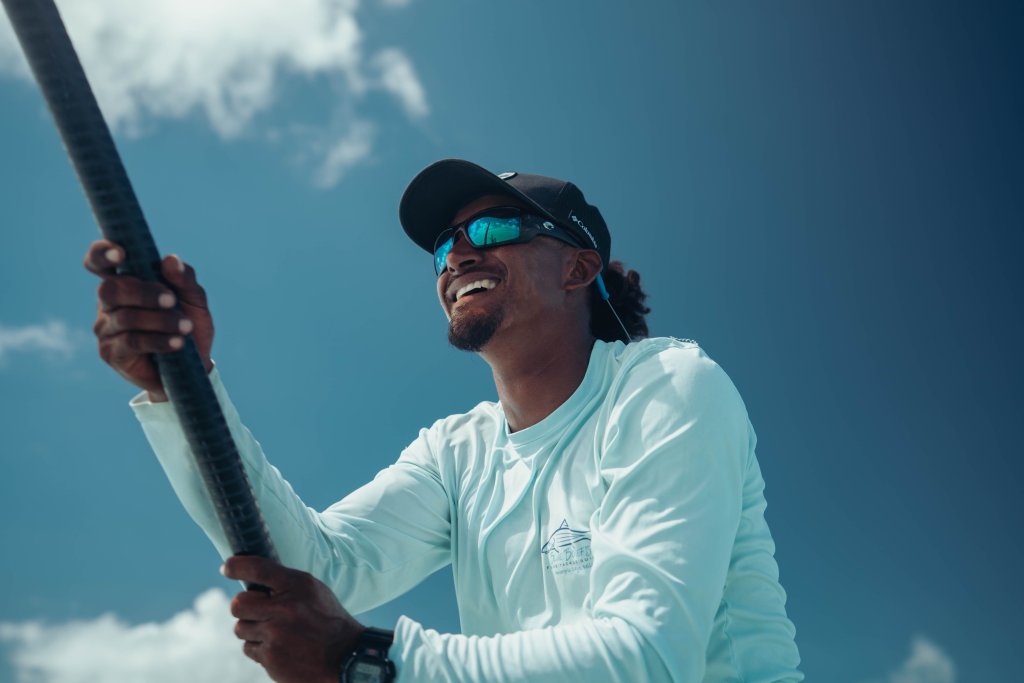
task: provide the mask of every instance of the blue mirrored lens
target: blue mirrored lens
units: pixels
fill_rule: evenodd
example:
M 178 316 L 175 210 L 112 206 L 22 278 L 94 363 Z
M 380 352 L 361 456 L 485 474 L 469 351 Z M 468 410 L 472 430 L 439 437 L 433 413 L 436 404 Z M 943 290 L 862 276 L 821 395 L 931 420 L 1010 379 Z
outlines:
M 435 273 L 439 275 L 445 268 L 447 256 L 454 244 L 454 237 L 451 237 L 442 243 L 435 251 L 434 257 L 435 259 Z
M 483 216 L 471 222 L 466 229 L 466 234 L 472 244 L 477 247 L 501 244 L 520 237 L 521 218 L 517 215 L 509 217 Z
M 511 216 L 482 216 L 475 219 L 466 226 L 464 231 L 470 243 L 477 248 L 500 245 L 518 239 L 521 234 L 521 222 L 519 214 Z M 447 254 L 453 249 L 455 235 L 439 245 L 434 252 L 435 264 L 435 273 L 439 275 L 446 267 Z

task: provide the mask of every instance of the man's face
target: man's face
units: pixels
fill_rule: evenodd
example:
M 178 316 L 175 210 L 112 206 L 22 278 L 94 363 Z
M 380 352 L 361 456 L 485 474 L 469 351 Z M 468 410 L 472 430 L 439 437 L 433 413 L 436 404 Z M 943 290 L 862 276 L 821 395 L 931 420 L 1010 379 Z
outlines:
M 574 251 L 570 246 L 553 239 L 540 237 L 526 243 L 501 246 L 487 249 L 475 249 L 460 232 L 447 259 L 447 267 L 440 275 L 437 282 L 439 300 L 449 320 L 449 342 L 461 350 L 479 351 L 497 334 L 506 329 L 518 326 L 543 324 L 545 314 L 558 315 L 564 302 L 563 275 Z M 507 206 L 527 207 L 504 195 L 486 195 L 462 207 L 451 223 L 456 224 L 488 208 Z M 460 293 L 465 287 L 480 282 L 483 286 Z

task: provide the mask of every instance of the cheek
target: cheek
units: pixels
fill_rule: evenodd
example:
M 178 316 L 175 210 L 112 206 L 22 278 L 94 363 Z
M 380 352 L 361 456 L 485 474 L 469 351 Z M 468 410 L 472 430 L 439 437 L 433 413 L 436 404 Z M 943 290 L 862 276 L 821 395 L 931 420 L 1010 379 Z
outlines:
M 511 314 L 516 315 L 522 314 L 529 317 L 548 314 L 559 308 L 559 292 L 557 281 L 551 278 L 542 276 L 538 272 L 519 276 L 514 283 L 507 299 Z
M 448 320 L 451 319 L 445 299 L 443 287 L 439 283 L 437 291 L 438 300 L 443 312 Z
M 529 262 L 523 265 L 518 283 L 524 293 L 543 302 L 558 300 L 562 292 L 561 260 L 550 253 L 542 252 Z

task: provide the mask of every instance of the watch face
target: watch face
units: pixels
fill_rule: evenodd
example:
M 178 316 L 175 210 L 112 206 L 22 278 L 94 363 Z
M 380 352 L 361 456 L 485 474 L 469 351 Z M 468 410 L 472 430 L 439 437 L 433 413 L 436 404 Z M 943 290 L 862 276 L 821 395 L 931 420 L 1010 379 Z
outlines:
M 389 680 L 385 675 L 386 669 L 382 663 L 362 660 L 356 660 L 350 669 L 347 683 L 385 683 Z

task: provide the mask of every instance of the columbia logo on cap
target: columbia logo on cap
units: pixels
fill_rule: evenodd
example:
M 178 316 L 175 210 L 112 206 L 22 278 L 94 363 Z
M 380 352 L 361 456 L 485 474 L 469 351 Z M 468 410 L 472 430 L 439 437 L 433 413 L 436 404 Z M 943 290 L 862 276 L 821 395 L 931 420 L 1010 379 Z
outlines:
M 590 239 L 593 244 L 595 249 L 598 249 L 598 245 L 597 241 L 591 233 L 585 224 L 576 216 L 574 212 L 570 211 L 570 219 L 576 223 L 586 234 Z

